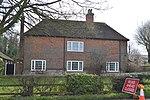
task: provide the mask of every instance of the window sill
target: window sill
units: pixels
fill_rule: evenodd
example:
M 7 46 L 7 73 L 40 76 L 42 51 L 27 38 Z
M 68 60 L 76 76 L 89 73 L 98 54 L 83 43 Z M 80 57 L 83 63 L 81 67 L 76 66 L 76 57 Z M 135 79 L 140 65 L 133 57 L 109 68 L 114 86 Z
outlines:
M 83 70 L 79 71 L 81 70 L 74 71 L 70 70 L 72 71 L 68 70 L 65 72 L 83 72 Z
M 119 73 L 119 71 L 107 71 L 105 72 L 115 73 Z
M 47 70 L 41 70 L 43 71 L 39 70 L 31 70 L 31 72 L 45 72 Z
M 67 52 L 80 52 L 78 53 L 82 52 L 81 53 L 85 51 L 68 51 L 67 49 Z

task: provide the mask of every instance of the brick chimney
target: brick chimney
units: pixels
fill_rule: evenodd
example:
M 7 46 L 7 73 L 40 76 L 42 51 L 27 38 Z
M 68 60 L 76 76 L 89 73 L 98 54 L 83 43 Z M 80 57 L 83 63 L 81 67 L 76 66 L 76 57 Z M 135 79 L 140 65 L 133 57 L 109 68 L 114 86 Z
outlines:
M 92 9 L 89 9 L 87 14 L 86 17 L 86 22 L 89 23 L 93 23 L 94 21 L 94 13 L 92 13 Z

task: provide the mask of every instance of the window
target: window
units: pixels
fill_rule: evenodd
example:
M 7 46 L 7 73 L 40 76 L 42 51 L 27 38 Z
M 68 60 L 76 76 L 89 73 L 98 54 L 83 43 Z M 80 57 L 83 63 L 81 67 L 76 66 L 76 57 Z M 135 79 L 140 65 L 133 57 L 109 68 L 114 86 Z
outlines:
M 31 60 L 31 71 L 45 71 L 46 69 L 46 60 Z
M 83 42 L 75 41 L 67 41 L 67 51 L 81 52 L 85 51 L 84 50 L 84 43 Z
M 109 72 L 119 72 L 119 62 L 107 62 L 106 65 L 106 71 Z
M 67 71 L 83 71 L 83 61 L 67 61 Z

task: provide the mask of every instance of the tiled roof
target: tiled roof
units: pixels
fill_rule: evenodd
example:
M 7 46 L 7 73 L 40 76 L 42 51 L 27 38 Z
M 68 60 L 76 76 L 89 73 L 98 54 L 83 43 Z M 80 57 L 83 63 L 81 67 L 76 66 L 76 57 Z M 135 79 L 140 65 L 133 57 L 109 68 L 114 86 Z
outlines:
M 128 41 L 128 39 L 116 31 L 105 23 L 93 22 L 95 23 L 88 23 L 85 21 L 75 21 L 65 20 L 49 19 L 45 19 L 36 25 L 31 29 L 25 33 L 26 37 L 27 35 L 38 36 L 48 36 L 61 37 L 78 38 L 82 38 L 99 39 L 118 40 L 120 40 Z
M 0 52 L 0 58 L 1 58 L 12 61 L 14 60 L 3 53 L 1 52 Z

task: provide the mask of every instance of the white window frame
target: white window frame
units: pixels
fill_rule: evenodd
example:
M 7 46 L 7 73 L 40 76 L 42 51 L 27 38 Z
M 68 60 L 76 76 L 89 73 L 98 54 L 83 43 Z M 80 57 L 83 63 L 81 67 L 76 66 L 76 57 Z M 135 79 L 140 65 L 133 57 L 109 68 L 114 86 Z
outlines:
M 46 71 L 46 60 L 31 60 L 31 71 Z M 42 68 L 40 70 L 39 69 L 36 69 L 36 66 L 35 66 L 36 65 L 36 61 L 41 61 L 42 62 Z M 33 63 L 33 62 L 35 62 Z M 34 65 L 33 65 L 34 64 Z
M 67 71 L 71 71 L 76 72 L 74 71 L 80 72 L 78 71 L 83 71 L 83 61 L 70 60 L 68 60 L 67 63 Z M 72 66 L 73 62 L 77 62 L 78 64 L 78 69 L 77 70 L 73 70 Z M 69 68 L 69 63 L 71 63 L 71 67 L 70 65 L 71 69 L 69 69 Z M 80 68 L 80 64 L 81 62 L 81 67 L 82 67 L 80 70 L 79 66 Z
M 119 62 L 106 62 L 106 71 L 109 72 L 119 72 Z M 114 70 L 111 70 L 110 67 L 111 67 L 110 64 L 111 64 L 114 63 L 115 65 L 115 66 Z
M 78 41 L 67 41 L 67 51 L 78 52 L 84 52 L 84 42 Z M 74 48 L 75 43 L 77 43 L 77 49 Z

